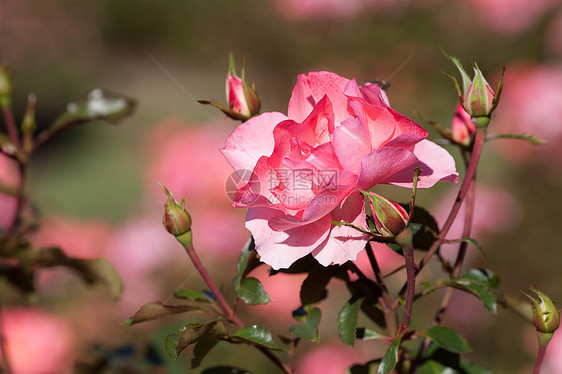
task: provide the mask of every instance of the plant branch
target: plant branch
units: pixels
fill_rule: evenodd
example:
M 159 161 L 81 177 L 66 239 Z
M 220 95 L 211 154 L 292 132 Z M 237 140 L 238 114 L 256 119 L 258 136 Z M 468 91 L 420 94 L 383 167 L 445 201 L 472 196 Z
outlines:
M 539 343 L 539 348 L 534 368 L 532 373 L 534 374 L 538 374 L 540 373 L 540 369 L 542 365 L 542 362 L 544 358 L 547 346 L 548 345 Z
M 18 151 L 21 150 L 21 143 L 19 137 L 17 128 L 12 110 L 11 105 L 7 104 L 2 106 L 2 111 L 8 136 L 11 141 Z
M 415 291 L 416 267 L 414 256 L 414 249 L 412 241 L 413 237 L 413 234 L 410 227 L 408 227 L 395 238 L 397 244 L 401 245 L 404 255 L 406 268 L 407 282 L 406 304 L 405 305 L 404 318 L 398 330 L 398 336 L 401 337 L 404 333 L 408 331 L 412 312 Z
M 176 236 L 179 242 L 181 243 L 196 269 L 200 274 L 207 285 L 216 298 L 218 304 L 222 310 L 226 318 L 232 323 L 239 328 L 241 328 L 245 326 L 244 322 L 235 314 L 220 292 L 199 258 L 191 244 L 191 238 L 188 240 L 182 240 L 183 238 Z M 259 350 L 278 367 L 284 372 L 288 374 L 292 373 L 289 367 L 280 361 L 281 360 L 266 348 L 257 346 L 255 347 Z M 192 235 L 191 231 L 188 231 L 185 235 Z

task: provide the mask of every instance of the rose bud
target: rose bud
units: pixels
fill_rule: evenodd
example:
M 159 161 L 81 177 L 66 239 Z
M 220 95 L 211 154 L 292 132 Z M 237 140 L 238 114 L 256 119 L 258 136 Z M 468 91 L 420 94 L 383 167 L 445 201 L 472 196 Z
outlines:
M 467 147 L 471 144 L 473 135 L 476 131 L 476 127 L 472 122 L 470 116 L 464 109 L 460 103 L 457 106 L 455 114 L 452 120 L 451 127 L 451 135 L 453 140 L 457 143 L 466 147 Z
M 171 234 L 177 237 L 185 234 L 191 232 L 191 218 L 185 207 L 185 199 L 182 200 L 181 204 L 177 202 L 177 201 L 169 190 L 165 186 L 159 185 L 169 197 L 165 204 L 165 211 L 163 219 L 163 223 L 167 231 Z
M 533 322 L 538 332 L 550 334 L 557 330 L 560 324 L 560 319 L 559 312 L 555 306 L 554 302 L 546 295 L 540 291 L 532 287 L 531 290 L 537 294 L 539 299 L 538 300 L 528 295 L 527 296 L 531 301 L 533 309 Z
M 231 118 L 237 120 L 245 121 L 258 114 L 261 107 L 261 102 L 256 92 L 254 84 L 250 85 L 245 78 L 245 63 L 242 69 L 242 77 L 237 77 L 234 56 L 230 53 L 229 60 L 229 70 L 226 81 L 226 97 L 228 108 L 222 105 L 213 101 L 199 100 L 199 103 L 212 105 L 218 108 Z
M 402 206 L 383 197 L 374 193 L 364 192 L 365 195 L 369 197 L 370 205 L 376 229 L 382 236 L 391 236 L 393 237 L 398 235 L 409 225 L 409 218 L 408 214 Z
M 497 107 L 503 85 L 503 76 L 505 68 L 503 66 L 495 94 L 476 64 L 474 64 L 474 78 L 470 79 L 459 60 L 452 56 L 445 54 L 446 57 L 450 59 L 460 72 L 462 80 L 462 92 L 457 81 L 454 77 L 451 77 L 454 82 L 460 102 L 465 110 L 471 117 L 472 122 L 478 127 L 486 127 L 489 123 L 491 114 Z

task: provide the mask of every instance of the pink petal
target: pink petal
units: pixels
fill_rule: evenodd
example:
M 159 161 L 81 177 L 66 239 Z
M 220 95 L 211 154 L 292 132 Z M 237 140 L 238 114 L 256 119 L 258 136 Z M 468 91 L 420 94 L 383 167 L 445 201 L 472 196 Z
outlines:
M 269 265 L 274 269 L 287 268 L 294 262 L 300 258 L 304 257 L 325 241 L 329 233 L 331 224 L 329 215 L 317 221 L 288 230 L 284 231 L 274 231 L 269 227 L 268 222 L 274 218 L 283 216 L 283 213 L 272 209 L 264 208 L 249 208 L 246 219 L 246 226 L 250 231 L 254 237 L 258 254 L 261 256 L 261 260 Z
M 297 82 L 293 90 L 289 103 L 288 112 L 288 116 L 298 122 L 302 121 L 309 115 L 316 104 L 322 99 L 324 95 L 327 95 L 332 103 L 334 112 L 336 125 L 342 122 L 349 117 L 347 109 L 347 98 L 343 93 L 346 86 L 349 80 L 334 73 L 323 71 L 317 72 L 309 72 L 307 75 L 301 74 L 297 77 Z
M 368 128 L 364 124 L 364 123 L 355 118 L 347 120 L 334 131 L 333 146 L 340 162 L 344 169 L 359 175 L 359 173 L 361 166 L 361 159 L 367 155 L 371 150 L 370 137 Z
M 412 177 L 414 165 L 418 160 L 416 156 L 412 153 L 404 149 L 388 147 L 383 147 L 368 154 L 361 162 L 361 169 L 357 185 L 358 189 L 367 190 L 380 183 L 388 183 L 389 178 L 407 167 L 413 165 L 408 170 Z
M 220 151 L 235 170 L 253 170 L 258 160 L 262 156 L 269 156 L 272 152 L 274 147 L 273 130 L 278 123 L 287 119 L 287 117 L 281 113 L 275 112 L 266 112 L 239 125 L 227 139 Z
M 336 264 L 340 265 L 350 260 L 355 260 L 357 256 L 363 249 L 368 241 L 368 237 L 360 232 L 352 228 L 344 226 L 339 227 L 333 226 L 328 239 L 324 245 L 315 249 L 312 253 L 319 263 L 325 266 Z M 359 194 L 353 194 L 346 199 L 342 206 L 337 208 L 332 211 L 331 216 L 332 221 L 348 222 L 360 227 L 366 227 L 366 218 L 365 207 L 363 197 Z
M 446 181 L 456 183 L 458 182 L 458 174 L 455 167 L 455 162 L 453 158 L 445 149 L 434 143 L 425 139 L 416 144 L 413 152 L 419 160 L 419 166 L 422 171 L 418 183 L 418 188 L 428 188 L 440 181 Z M 384 182 L 403 187 L 411 187 L 415 164 L 414 164 L 390 177 Z

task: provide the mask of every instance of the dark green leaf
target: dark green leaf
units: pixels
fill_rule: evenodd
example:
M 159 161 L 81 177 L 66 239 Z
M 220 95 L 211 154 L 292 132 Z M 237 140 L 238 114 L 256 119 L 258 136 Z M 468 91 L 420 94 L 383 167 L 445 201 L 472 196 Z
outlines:
M 461 369 L 463 370 L 463 374 L 493 374 L 493 372 L 481 366 L 469 361 L 470 360 L 462 359 L 461 362 Z
M 386 338 L 386 337 L 373 330 L 368 328 L 363 327 L 361 328 L 357 328 L 356 333 L 356 337 L 357 339 L 368 340 L 376 340 L 374 339 L 382 340 Z
M 438 345 L 447 350 L 451 352 L 459 353 L 463 353 L 470 352 L 471 348 L 463 337 L 455 331 L 449 328 L 444 327 L 440 326 L 432 326 L 426 330 L 424 334 L 431 339 Z
M 380 359 L 376 359 L 363 364 L 355 364 L 349 368 L 343 373 L 346 374 L 375 374 L 377 373 L 377 369 L 379 365 L 381 360 Z
M 379 326 L 384 328 L 386 325 L 384 314 L 380 308 L 373 302 L 366 297 L 361 304 L 361 310 L 365 315 Z
M 191 345 L 196 343 L 220 340 L 227 337 L 227 330 L 223 323 L 219 321 L 212 321 L 201 324 L 191 324 L 174 333 L 167 336 L 165 342 L 165 346 L 166 352 L 171 359 L 176 359 L 182 351 Z
M 414 248 L 421 250 L 428 250 L 436 239 L 435 234 L 439 232 L 439 228 L 435 219 L 428 211 L 423 208 L 415 206 L 411 222 L 411 227 L 413 227 L 414 235 L 413 242 Z
M 218 343 L 218 341 L 203 341 L 196 343 L 193 350 L 194 356 L 191 362 L 191 368 L 197 368 L 201 363 L 204 358 Z
M 221 367 L 216 367 L 205 369 L 205 370 L 200 373 L 202 374 L 252 374 L 248 371 L 244 370 L 233 367 L 225 366 L 219 366 Z
M 318 342 L 319 338 L 319 330 L 318 330 L 321 318 L 321 310 L 318 308 L 313 308 L 309 313 L 302 324 L 295 325 L 290 327 L 290 332 L 297 337 L 309 340 L 314 342 Z
M 390 345 L 382 359 L 378 369 L 378 374 L 389 374 L 393 370 L 396 365 L 398 361 L 398 353 L 401 340 L 397 339 Z
M 255 248 L 255 243 L 253 237 L 250 237 L 249 241 L 246 244 L 242 250 L 237 262 L 237 274 L 233 281 L 233 285 L 235 289 L 239 287 L 242 280 L 244 276 L 247 272 L 246 270 L 250 262 L 251 255 Z
M 156 302 L 150 302 L 144 305 L 132 316 L 123 324 L 128 325 L 132 325 L 148 321 L 162 318 L 182 313 L 188 312 L 201 311 L 198 307 L 183 305 L 165 305 L 158 301 Z
M 444 365 L 436 361 L 432 360 L 427 360 L 422 363 L 418 368 L 416 372 L 418 374 L 458 374 L 458 371 Z
M 305 309 L 309 306 L 325 298 L 327 294 L 326 287 L 329 282 L 339 268 L 336 266 L 332 266 L 326 267 L 318 265 L 312 270 L 302 284 L 300 292 L 300 297 L 302 305 Z
M 438 281 L 436 285 L 444 285 L 454 287 L 471 293 L 481 299 L 486 308 L 493 313 L 497 313 L 497 302 L 499 298 L 504 298 L 501 292 L 498 288 L 500 280 L 494 273 L 489 270 L 479 269 L 473 269 L 456 279 L 446 279 Z
M 269 303 L 271 299 L 261 283 L 258 279 L 251 277 L 242 279 L 239 286 L 235 290 L 237 297 L 244 301 L 246 304 L 253 305 L 261 305 Z
M 463 237 L 463 238 L 451 240 L 445 240 L 444 243 L 451 244 L 462 242 L 466 242 L 475 246 L 485 257 L 486 255 L 482 246 L 474 239 L 467 237 Z
M 177 298 L 182 299 L 186 299 L 192 301 L 207 302 L 214 301 L 214 295 L 210 292 L 201 291 L 197 290 L 186 289 L 182 289 L 175 292 L 174 295 Z
M 344 305 L 339 314 L 337 320 L 337 326 L 338 334 L 341 340 L 347 345 L 354 346 L 356 336 L 356 332 L 359 308 L 363 299 L 361 298 L 352 298 Z
M 269 349 L 278 350 L 282 350 L 273 339 L 270 332 L 264 328 L 255 325 L 251 326 L 247 326 L 242 328 L 232 335 L 233 340 L 240 340 L 257 346 L 261 346 Z

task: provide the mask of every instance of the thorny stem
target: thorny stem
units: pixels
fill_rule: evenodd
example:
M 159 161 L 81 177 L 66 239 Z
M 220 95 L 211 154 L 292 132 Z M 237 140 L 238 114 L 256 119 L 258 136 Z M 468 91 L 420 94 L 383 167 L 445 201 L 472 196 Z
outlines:
M 223 312 L 226 318 L 232 323 L 239 328 L 241 328 L 245 326 L 244 322 L 235 314 L 218 289 L 196 253 L 192 245 L 190 236 L 193 234 L 189 230 L 187 233 L 176 237 L 183 246 L 196 269 L 200 274 L 207 285 L 216 298 L 216 300 Z M 267 349 L 263 347 L 255 346 L 278 367 L 284 372 L 288 374 L 292 373 L 289 367 L 279 360 L 280 359 Z M 189 235 L 189 241 L 187 237 L 183 238 L 183 236 L 186 236 Z
M 470 186 L 475 175 L 478 164 L 486 137 L 486 128 L 482 128 L 477 130 L 472 151 L 472 156 L 469 163 L 466 174 L 454 204 L 437 238 L 428 251 L 417 266 L 416 270 L 416 274 L 419 273 L 437 251 L 441 244 L 444 242 L 445 238 L 451 227 L 469 190 Z M 404 285 L 398 295 L 403 295 L 406 290 L 406 285 Z
M 403 320 L 398 330 L 398 337 L 402 337 L 404 333 L 408 331 L 409 327 L 413 304 L 415 291 L 416 267 L 414 256 L 414 248 L 412 243 L 413 235 L 411 228 L 408 227 L 396 237 L 396 243 L 402 246 L 404 254 L 407 278 L 407 289 L 404 316 Z
M 25 189 L 26 171 L 27 168 L 25 163 L 18 161 L 18 176 L 19 180 L 18 185 L 15 192 L 16 201 L 16 205 L 12 219 L 7 231 L 10 233 L 14 233 L 16 230 L 20 221 L 20 216 L 24 206 L 25 200 L 25 196 L 24 191 Z
M 366 251 L 369 259 L 377 282 L 380 286 L 382 290 L 381 295 L 379 298 L 379 302 L 381 305 L 383 312 L 388 331 L 390 335 L 396 331 L 397 322 L 396 319 L 396 314 L 395 310 L 392 306 L 393 304 L 387 289 L 379 267 L 370 242 L 366 246 Z
M 2 106 L 2 110 L 6 129 L 10 140 L 19 152 L 21 149 L 21 143 L 19 137 L 17 128 L 12 110 L 11 105 L 7 104 Z
M 291 349 L 289 353 L 289 367 L 290 373 L 294 373 L 295 371 L 295 355 L 297 347 L 300 341 L 300 338 L 296 338 L 292 340 Z

